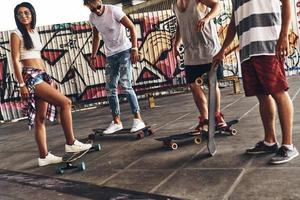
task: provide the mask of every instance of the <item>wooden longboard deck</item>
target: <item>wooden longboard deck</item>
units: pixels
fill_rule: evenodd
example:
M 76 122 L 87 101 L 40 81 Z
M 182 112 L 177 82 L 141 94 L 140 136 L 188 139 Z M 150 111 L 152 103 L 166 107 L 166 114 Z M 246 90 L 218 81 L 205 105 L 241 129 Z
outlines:
M 209 102 L 209 110 L 208 108 L 209 113 L 209 117 L 208 136 L 207 146 L 209 153 L 211 156 L 215 155 L 217 150 L 214 138 L 215 130 L 216 130 L 215 121 L 216 100 L 216 83 L 217 79 L 216 74 L 217 68 L 218 63 L 217 63 L 212 64 L 212 65 L 208 75 L 209 81 L 209 98 L 208 96 Z

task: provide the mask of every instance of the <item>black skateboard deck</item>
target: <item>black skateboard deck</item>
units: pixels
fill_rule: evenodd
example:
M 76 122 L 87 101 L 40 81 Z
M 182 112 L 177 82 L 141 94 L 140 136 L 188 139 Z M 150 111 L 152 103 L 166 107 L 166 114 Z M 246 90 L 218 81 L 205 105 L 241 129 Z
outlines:
M 147 126 L 141 129 L 131 133 L 130 130 L 130 128 L 125 128 L 121 130 L 115 132 L 111 134 L 105 134 L 102 132 L 106 129 L 99 128 L 91 130 L 93 131 L 93 133 L 89 135 L 89 138 L 93 140 L 95 139 L 96 135 L 103 136 L 119 135 L 120 134 L 136 135 L 136 138 L 139 139 L 143 139 L 143 138 L 154 134 L 154 132 L 151 126 L 147 125 Z
M 194 142 L 195 144 L 199 144 L 202 142 L 204 133 L 199 131 L 194 130 L 192 131 L 191 131 L 183 133 L 173 135 L 157 138 L 155 138 L 155 140 L 160 141 L 162 141 L 164 145 L 173 150 L 174 150 L 178 149 L 178 145 L 177 141 L 179 140 L 183 140 L 191 138 L 194 138 Z
M 63 157 L 62 160 L 64 161 L 57 167 L 56 168 L 56 173 L 59 174 L 63 174 L 65 171 L 70 170 L 84 171 L 86 168 L 86 166 L 84 162 L 79 162 L 78 164 L 74 164 L 74 162 L 78 160 L 80 158 L 86 155 L 87 153 L 95 151 L 100 151 L 101 149 L 101 148 L 100 144 L 97 144 L 93 145 L 93 141 L 91 140 L 87 141 L 92 144 L 92 146 L 91 148 L 84 151 L 78 152 L 66 152 Z
M 215 142 L 214 137 L 215 132 L 216 128 L 215 124 L 215 120 L 216 100 L 216 84 L 217 80 L 216 73 L 218 65 L 218 63 L 216 62 L 214 63 L 213 63 L 210 70 L 208 74 L 209 84 L 209 89 L 208 93 L 209 93 L 208 97 L 209 101 L 208 112 L 209 112 L 209 116 L 208 134 L 207 146 L 210 156 L 211 156 L 215 155 L 217 151 Z

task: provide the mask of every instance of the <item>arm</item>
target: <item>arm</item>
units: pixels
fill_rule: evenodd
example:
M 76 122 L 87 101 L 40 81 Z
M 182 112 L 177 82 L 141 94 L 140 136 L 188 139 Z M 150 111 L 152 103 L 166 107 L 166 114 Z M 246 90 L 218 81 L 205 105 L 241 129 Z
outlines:
M 225 57 L 226 50 L 234 39 L 236 34 L 236 29 L 235 24 L 234 13 L 232 13 L 232 15 L 230 23 L 229 23 L 226 36 L 221 49 L 216 56 L 215 55 L 213 61 L 219 61 L 224 59 Z
M 12 61 L 14 69 L 15 75 L 17 79 L 20 86 L 21 95 L 23 99 L 24 99 L 28 98 L 29 94 L 27 87 L 26 87 L 22 76 L 21 71 L 22 66 L 20 62 L 20 49 L 21 43 L 20 39 L 17 35 L 16 33 L 12 33 L 11 36 L 11 51 Z
M 291 21 L 291 4 L 289 0 L 281 0 L 282 4 L 282 15 L 281 17 L 282 21 L 281 30 L 278 41 L 277 42 L 275 52 L 278 59 L 282 59 L 287 56 L 288 56 L 289 43 L 288 40 L 288 33 Z
M 181 39 L 180 28 L 178 23 L 177 22 L 176 31 L 175 38 L 175 42 L 176 56 L 179 55 L 179 51 L 178 50 L 180 45 Z
M 211 8 L 210 12 L 204 17 L 210 20 L 214 18 L 219 14 L 220 10 L 220 6 L 218 0 L 198 0 L 198 3 L 201 3 L 205 5 L 210 8 Z
M 129 29 L 130 33 L 131 43 L 132 43 L 131 56 L 132 63 L 135 64 L 138 60 L 138 54 L 137 39 L 135 27 L 131 20 L 125 15 L 120 21 L 125 27 Z
M 216 0 L 197 0 L 197 3 L 201 3 L 210 8 L 211 8 L 210 12 L 202 19 L 197 23 L 197 30 L 199 31 L 203 30 L 204 26 L 212 19 L 214 18 L 219 14 L 220 10 L 219 2 Z
M 96 55 L 99 47 L 100 41 L 99 33 L 97 29 L 94 27 L 93 26 L 92 33 L 93 31 L 92 42 L 92 51 L 91 58 L 95 58 Z
M 97 62 L 96 57 L 100 42 L 100 39 L 98 30 L 94 27 L 92 29 L 93 34 L 92 37 L 92 52 L 90 58 L 90 64 L 93 70 L 95 71 L 95 67 L 97 66 Z

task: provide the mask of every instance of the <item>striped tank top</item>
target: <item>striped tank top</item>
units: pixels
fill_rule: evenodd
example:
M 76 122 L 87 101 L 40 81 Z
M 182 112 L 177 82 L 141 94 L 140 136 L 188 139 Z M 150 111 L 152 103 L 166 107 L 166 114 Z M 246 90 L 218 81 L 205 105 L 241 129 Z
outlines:
M 240 49 L 240 58 L 241 62 L 245 61 L 249 59 L 254 56 L 267 55 L 275 55 L 275 47 L 280 34 L 281 26 L 281 4 L 280 0 L 232 0 L 233 9 L 234 13 L 234 17 L 237 33 L 239 39 Z

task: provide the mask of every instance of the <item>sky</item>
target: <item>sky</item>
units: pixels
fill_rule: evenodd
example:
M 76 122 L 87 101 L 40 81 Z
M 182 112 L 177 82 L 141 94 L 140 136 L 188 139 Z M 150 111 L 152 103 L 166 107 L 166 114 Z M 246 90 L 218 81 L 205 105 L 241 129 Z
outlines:
M 36 11 L 37 15 L 37 26 L 49 25 L 53 24 L 73 22 L 83 21 L 87 21 L 90 12 L 87 7 L 83 6 L 83 0 L 25 0 L 33 5 Z M 0 31 L 12 30 L 16 28 L 13 11 L 16 5 L 25 1 L 23 0 L 0 0 Z

